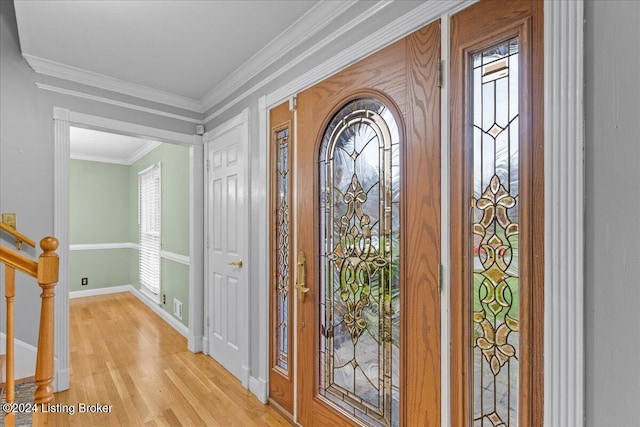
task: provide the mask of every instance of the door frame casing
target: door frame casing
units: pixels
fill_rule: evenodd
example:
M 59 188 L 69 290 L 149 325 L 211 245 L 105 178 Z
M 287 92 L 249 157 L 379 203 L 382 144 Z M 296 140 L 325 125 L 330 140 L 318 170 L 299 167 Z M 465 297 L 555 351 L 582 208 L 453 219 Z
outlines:
M 584 174 L 583 79 L 583 32 L 584 0 L 570 1 L 544 1 L 544 56 L 551 59 L 544 63 L 544 144 L 545 184 L 544 200 L 545 248 L 544 346 L 548 351 L 544 361 L 544 425 L 553 426 L 566 419 L 574 426 L 584 426 L 584 308 L 583 304 L 584 230 Z M 259 162 L 257 173 L 262 183 L 252 194 L 253 208 L 263 212 L 263 220 L 259 222 L 259 287 L 260 309 L 259 374 L 260 388 L 255 393 L 264 403 L 268 392 L 269 324 L 268 299 L 269 252 L 268 231 L 268 190 L 267 185 L 269 128 L 267 110 L 344 68 L 354 61 L 382 48 L 391 42 L 436 19 L 441 18 L 443 73 L 442 109 L 447 109 L 448 95 L 449 16 L 476 2 L 472 0 L 447 4 L 427 2 L 329 60 L 279 88 L 258 99 L 259 126 Z M 442 343 L 448 343 L 449 321 L 448 317 L 450 261 L 446 256 L 449 250 L 449 217 L 445 200 L 449 198 L 448 153 L 449 141 L 448 122 L 449 112 L 442 112 L 442 137 L 442 225 L 441 248 L 443 268 L 442 317 Z M 442 345 L 441 426 L 450 425 L 448 346 Z M 562 245 L 557 238 L 560 229 L 566 234 Z M 567 334 L 576 338 L 572 340 L 562 339 Z M 557 93 L 568 94 L 559 99 Z M 570 371 L 572 376 L 561 374 Z
M 189 294 L 189 320 L 188 347 L 190 351 L 195 353 L 201 351 L 202 341 L 202 305 L 196 295 L 201 295 L 203 290 L 201 273 L 203 269 L 201 243 L 195 236 L 202 236 L 202 211 L 197 209 L 202 203 L 202 162 L 202 148 L 201 137 L 197 135 L 190 135 L 87 114 L 54 105 L 53 109 L 54 135 L 54 234 L 60 242 L 58 252 L 60 259 L 59 281 L 56 287 L 54 337 L 54 362 L 55 366 L 54 387 L 56 391 L 68 390 L 69 386 L 69 283 L 69 244 L 68 240 L 69 226 L 69 193 L 70 127 L 75 124 L 92 129 L 138 137 L 145 137 L 165 143 L 190 147 L 190 180 L 189 191 L 190 195 Z
M 244 298 L 247 310 L 244 324 L 238 326 L 238 339 L 241 358 L 241 383 L 246 389 L 250 389 L 250 365 L 249 361 L 250 345 L 250 328 L 251 318 L 249 292 L 251 280 L 251 252 L 248 244 L 250 233 L 250 206 L 251 200 L 249 193 L 251 179 L 249 164 L 249 109 L 245 108 L 242 112 L 213 129 L 205 133 L 203 137 L 203 162 L 204 166 L 203 189 L 204 221 L 204 276 L 203 280 L 204 288 L 203 318 L 204 322 L 203 345 L 203 353 L 211 356 L 210 324 L 207 320 L 211 309 L 209 302 L 210 283 L 208 281 L 210 270 L 209 260 L 210 250 L 206 241 L 210 234 L 209 218 L 213 215 L 209 208 L 211 202 L 208 198 L 208 184 L 210 171 L 206 165 L 208 160 L 208 150 L 217 138 L 239 127 L 241 131 L 242 138 L 241 145 L 245 159 L 238 162 L 244 176 L 241 191 L 244 196 L 244 209 L 237 226 L 246 229 L 246 252 L 243 256 L 246 294 L 240 293 L 240 298 Z

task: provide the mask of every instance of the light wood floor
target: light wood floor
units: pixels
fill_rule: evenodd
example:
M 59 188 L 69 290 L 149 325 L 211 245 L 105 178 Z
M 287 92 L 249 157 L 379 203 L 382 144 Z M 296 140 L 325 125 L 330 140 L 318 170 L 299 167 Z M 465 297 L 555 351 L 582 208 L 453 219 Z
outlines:
M 70 390 L 56 394 L 56 404 L 73 406 L 77 411 L 79 403 L 112 405 L 111 414 L 57 414 L 47 423 L 59 426 L 282 426 L 292 425 L 271 407 L 263 405 L 230 374 L 209 356 L 189 353 L 185 339 L 129 292 L 76 299 L 70 301 L 70 335 L 71 359 Z

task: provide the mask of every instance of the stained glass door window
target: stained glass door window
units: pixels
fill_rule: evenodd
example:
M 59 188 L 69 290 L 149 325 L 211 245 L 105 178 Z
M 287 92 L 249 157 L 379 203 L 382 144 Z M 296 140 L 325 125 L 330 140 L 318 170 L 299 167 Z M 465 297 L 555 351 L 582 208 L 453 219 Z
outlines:
M 289 268 L 289 238 L 290 234 L 289 217 L 289 200 L 290 196 L 289 185 L 289 131 L 286 127 L 275 134 L 277 155 L 277 186 L 276 229 L 276 282 L 275 294 L 277 298 L 276 308 L 276 329 L 275 333 L 276 351 L 275 364 L 287 374 L 289 370 L 288 327 L 288 312 Z
M 400 139 L 397 123 L 390 109 L 375 98 L 356 99 L 343 107 L 332 119 L 325 131 L 319 155 L 320 204 L 320 318 L 318 384 L 320 397 L 346 412 L 366 426 L 395 426 L 399 424 L 399 361 L 400 279 L 399 275 L 400 221 L 399 211 Z
M 475 426 L 514 426 L 518 424 L 519 332 L 519 184 L 519 85 L 518 71 L 519 59 L 518 39 L 514 38 L 472 56 L 473 118 L 473 215 L 472 219 L 473 253 L 472 307 L 473 389 L 473 418 Z

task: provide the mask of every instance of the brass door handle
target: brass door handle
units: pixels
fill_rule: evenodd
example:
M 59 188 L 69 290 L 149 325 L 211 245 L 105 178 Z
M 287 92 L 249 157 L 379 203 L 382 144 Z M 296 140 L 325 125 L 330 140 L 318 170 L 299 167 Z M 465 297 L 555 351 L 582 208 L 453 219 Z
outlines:
M 303 252 L 301 250 L 298 255 L 298 260 L 297 265 L 298 269 L 297 274 L 297 282 L 295 288 L 299 293 L 300 302 L 304 303 L 307 291 L 308 293 L 310 289 L 306 287 L 306 260 Z
M 242 268 L 243 264 L 242 260 L 240 258 L 240 260 L 232 262 L 229 263 L 229 265 L 239 268 Z

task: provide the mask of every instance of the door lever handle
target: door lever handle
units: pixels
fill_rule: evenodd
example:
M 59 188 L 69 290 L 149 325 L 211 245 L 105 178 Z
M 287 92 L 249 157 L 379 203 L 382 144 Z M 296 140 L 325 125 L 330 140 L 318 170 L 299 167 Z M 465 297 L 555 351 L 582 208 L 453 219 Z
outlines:
M 240 260 L 232 262 L 229 263 L 229 265 L 239 268 L 242 268 L 243 264 L 242 260 L 240 258 Z
M 306 260 L 304 254 L 301 250 L 298 255 L 298 260 L 297 265 L 298 269 L 297 276 L 297 282 L 295 288 L 299 293 L 300 302 L 304 303 L 307 291 L 308 293 L 310 289 L 306 287 Z

